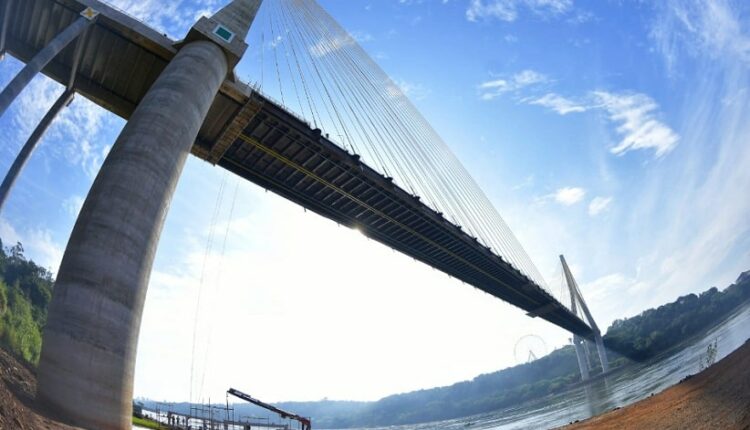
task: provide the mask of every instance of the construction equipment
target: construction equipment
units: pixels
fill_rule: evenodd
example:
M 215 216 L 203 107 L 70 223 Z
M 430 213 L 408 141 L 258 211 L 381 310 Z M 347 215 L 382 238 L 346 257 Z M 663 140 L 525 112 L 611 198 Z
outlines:
M 253 404 L 276 413 L 280 415 L 282 419 L 291 419 L 300 422 L 301 426 L 301 430 L 312 430 L 310 418 L 303 417 L 293 413 L 285 411 L 272 405 L 256 399 L 249 395 L 233 388 L 230 388 L 227 393 Z

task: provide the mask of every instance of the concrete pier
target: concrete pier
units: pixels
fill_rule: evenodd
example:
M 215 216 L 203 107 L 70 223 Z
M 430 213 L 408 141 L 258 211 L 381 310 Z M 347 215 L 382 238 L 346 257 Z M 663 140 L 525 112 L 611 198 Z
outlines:
M 609 371 L 609 366 L 608 359 L 606 351 L 601 334 L 598 329 L 595 332 L 595 340 L 596 346 L 602 369 L 602 373 L 605 373 Z
M 585 340 L 575 335 L 572 341 L 574 346 L 578 363 L 582 381 L 587 381 L 590 376 L 589 362 L 588 357 L 585 350 L 584 345 Z
M 228 72 L 228 62 L 224 50 L 214 42 L 199 40 L 185 44 L 169 64 L 143 99 L 113 146 L 87 197 L 68 243 L 57 278 L 44 334 L 42 354 L 38 371 L 38 399 L 60 415 L 63 420 L 76 426 L 106 430 L 130 429 L 131 423 L 134 366 L 141 316 L 152 265 L 159 238 L 172 196 L 187 157 L 210 106 Z

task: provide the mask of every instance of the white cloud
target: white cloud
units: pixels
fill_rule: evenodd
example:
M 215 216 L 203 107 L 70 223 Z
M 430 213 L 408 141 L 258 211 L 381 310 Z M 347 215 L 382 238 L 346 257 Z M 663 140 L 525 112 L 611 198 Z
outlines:
M 747 65 L 750 64 L 750 28 L 747 20 L 741 18 L 742 13 L 738 10 L 744 2 L 732 3 L 725 0 L 694 0 L 692 1 L 668 1 L 662 7 L 663 12 L 652 27 L 650 35 L 656 43 L 656 47 L 664 56 L 668 68 L 671 72 L 675 70 L 680 48 L 692 55 L 724 61 L 730 64 L 738 60 Z
M 573 6 L 573 0 L 471 0 L 470 4 L 466 11 L 466 18 L 472 22 L 481 20 L 492 19 L 496 19 L 508 22 L 513 22 L 518 18 L 520 9 L 526 9 L 537 15 L 544 17 L 552 17 L 561 15 L 570 11 Z
M 114 128 L 121 127 L 123 123 L 115 118 L 113 114 L 109 113 L 84 97 L 77 96 L 69 106 L 63 109 L 47 131 L 45 139 L 54 139 L 65 143 L 61 145 L 44 145 L 44 153 L 52 154 L 65 159 L 71 164 L 80 166 L 90 178 L 94 178 L 111 146 L 101 142 L 100 132 L 106 126 Z M 50 79 L 44 78 L 33 81 L 19 98 L 17 110 L 26 114 L 14 116 L 14 120 L 19 126 L 18 140 L 23 141 L 32 129 L 58 96 L 62 93 L 62 87 Z
M 496 79 L 484 82 L 479 85 L 480 94 L 483 100 L 491 100 L 509 92 L 514 92 L 524 88 L 543 83 L 549 82 L 547 76 L 533 70 L 528 69 L 517 73 L 509 77 Z
M 431 92 L 427 87 L 420 83 L 416 83 L 407 81 L 402 79 L 396 79 L 395 84 L 403 95 L 405 95 L 413 100 L 422 100 L 429 96 Z M 391 84 L 387 88 L 389 95 L 393 96 L 398 95 Z
M 109 150 L 109 145 L 102 143 L 100 133 L 105 127 L 115 129 L 123 124 L 120 120 L 84 97 L 77 96 L 70 105 L 63 109 L 46 132 L 44 140 L 40 144 L 38 153 L 43 156 L 50 155 L 64 159 L 71 164 L 81 167 L 91 179 L 95 176 Z M 54 102 L 62 93 L 63 87 L 50 79 L 40 76 L 31 82 L 11 108 L 14 112 L 23 113 L 13 115 L 13 122 L 16 127 L 14 139 L 19 144 L 25 141 Z M 58 141 L 58 145 L 43 145 L 44 141 L 52 139 Z M 16 150 L 12 150 L 15 156 Z
M 37 264 L 54 272 L 58 269 L 64 252 L 64 248 L 53 240 L 51 230 L 40 228 L 33 228 L 22 231 L 17 230 L 16 228 L 3 218 L 0 218 L 0 238 L 2 238 L 4 246 L 11 246 L 20 242 L 24 248 L 26 258 L 34 260 Z
M 146 23 L 159 31 L 167 34 L 173 38 L 180 38 L 184 36 L 191 25 L 202 15 L 209 15 L 217 11 L 225 2 L 217 0 L 199 0 L 195 2 L 182 1 L 144 0 L 109 0 L 105 2 L 123 11 L 137 19 Z
M 315 57 L 319 58 L 356 44 L 356 40 L 350 35 L 346 34 L 347 35 L 336 35 L 329 38 L 318 40 L 315 44 L 310 47 L 310 53 Z
M 588 110 L 588 106 L 576 102 L 554 93 L 548 93 L 543 96 L 536 98 L 529 98 L 522 100 L 526 103 L 546 107 L 556 112 L 561 115 L 565 115 L 569 113 L 579 113 Z
M 611 121 L 619 124 L 616 130 L 622 136 L 622 140 L 610 150 L 613 154 L 620 155 L 636 149 L 653 149 L 657 158 L 669 153 L 676 147 L 679 137 L 670 127 L 655 118 L 654 113 L 658 108 L 654 100 L 643 94 L 637 93 L 617 94 L 601 91 L 596 91 L 591 94 L 600 103 L 600 107 L 606 110 Z
M 71 195 L 64 200 L 62 204 L 65 211 L 75 219 L 78 215 L 80 211 L 85 200 L 84 196 L 75 195 Z
M 581 201 L 584 197 L 587 192 L 583 189 L 578 187 L 565 187 L 557 190 L 553 195 L 554 199 L 559 203 L 566 206 L 570 206 L 575 204 Z
M 623 302 L 621 297 L 632 297 L 647 292 L 651 285 L 635 277 L 630 277 L 620 272 L 616 272 L 601 276 L 580 286 L 584 298 L 592 312 L 597 323 L 601 330 L 606 330 L 616 318 L 621 318 L 627 316 L 633 316 L 643 310 L 642 304 L 632 300 Z
M 652 149 L 658 158 L 670 152 L 677 146 L 680 136 L 667 125 L 656 117 L 659 106 L 652 98 L 645 94 L 632 92 L 618 93 L 613 93 L 605 91 L 593 91 L 585 98 L 586 102 L 579 102 L 555 93 L 548 93 L 540 97 L 527 97 L 520 99 L 520 103 L 543 106 L 561 115 L 572 113 L 580 113 L 592 110 L 604 110 L 609 120 L 617 125 L 616 130 L 621 136 L 620 142 L 611 149 L 612 154 L 621 155 L 632 150 L 643 149 Z M 487 95 L 488 99 L 499 95 L 497 90 Z M 510 85 L 506 85 L 499 87 L 507 92 Z
M 588 210 L 589 215 L 596 216 L 601 213 L 608 209 L 613 199 L 612 197 L 596 197 L 591 200 L 589 205 Z

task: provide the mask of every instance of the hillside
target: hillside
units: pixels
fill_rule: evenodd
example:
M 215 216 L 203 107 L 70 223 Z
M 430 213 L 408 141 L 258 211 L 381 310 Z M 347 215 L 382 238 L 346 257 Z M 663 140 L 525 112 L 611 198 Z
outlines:
M 0 240 L 0 345 L 28 363 L 34 364 L 38 362 L 41 350 L 42 330 L 46 321 L 48 304 L 51 298 L 53 281 L 51 273 L 33 262 L 25 258 L 23 248 L 20 243 L 6 249 Z

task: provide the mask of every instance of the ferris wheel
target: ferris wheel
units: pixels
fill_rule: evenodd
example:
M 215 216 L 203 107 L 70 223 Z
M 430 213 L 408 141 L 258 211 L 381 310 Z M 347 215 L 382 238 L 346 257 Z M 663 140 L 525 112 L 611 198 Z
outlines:
M 514 357 L 517 364 L 530 363 L 547 354 L 548 350 L 546 344 L 542 338 L 533 334 L 529 334 L 521 337 L 516 343 L 514 347 Z

